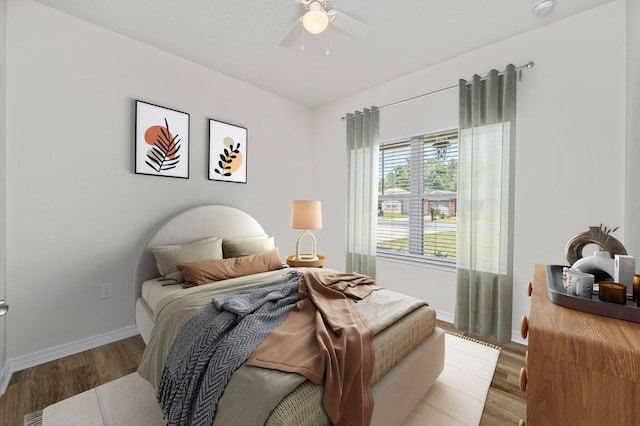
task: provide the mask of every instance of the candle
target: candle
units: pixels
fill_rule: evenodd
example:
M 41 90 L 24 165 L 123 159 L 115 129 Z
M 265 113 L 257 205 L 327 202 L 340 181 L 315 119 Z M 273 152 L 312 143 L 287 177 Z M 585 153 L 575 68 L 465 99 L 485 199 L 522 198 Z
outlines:
M 626 291 L 627 287 L 623 284 L 613 282 L 601 281 L 599 287 L 599 299 L 607 302 L 611 302 L 621 304 L 626 304 Z

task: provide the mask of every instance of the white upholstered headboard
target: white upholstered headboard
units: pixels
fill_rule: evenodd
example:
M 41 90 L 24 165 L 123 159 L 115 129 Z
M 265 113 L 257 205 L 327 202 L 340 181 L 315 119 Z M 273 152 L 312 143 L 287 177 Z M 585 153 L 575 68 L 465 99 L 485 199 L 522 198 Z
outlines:
M 229 206 L 217 205 L 207 205 L 189 209 L 179 213 L 169 219 L 155 230 L 145 244 L 138 256 L 134 274 L 135 298 L 140 297 L 142 283 L 159 275 L 154 256 L 147 247 L 161 245 L 181 244 L 213 236 L 229 238 L 260 235 L 266 233 L 261 225 L 252 217 L 244 211 Z

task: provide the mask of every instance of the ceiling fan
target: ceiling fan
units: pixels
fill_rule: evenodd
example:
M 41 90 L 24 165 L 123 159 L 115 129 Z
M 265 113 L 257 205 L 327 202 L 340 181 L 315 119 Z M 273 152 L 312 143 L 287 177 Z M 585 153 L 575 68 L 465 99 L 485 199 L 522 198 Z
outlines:
M 370 31 L 369 27 L 353 18 L 341 12 L 334 9 L 330 9 L 330 0 L 293 0 L 297 3 L 304 9 L 304 13 L 292 26 L 279 44 L 280 47 L 290 47 L 301 36 L 303 29 L 312 34 L 320 34 L 331 24 L 337 28 L 356 38 L 361 39 L 366 37 Z

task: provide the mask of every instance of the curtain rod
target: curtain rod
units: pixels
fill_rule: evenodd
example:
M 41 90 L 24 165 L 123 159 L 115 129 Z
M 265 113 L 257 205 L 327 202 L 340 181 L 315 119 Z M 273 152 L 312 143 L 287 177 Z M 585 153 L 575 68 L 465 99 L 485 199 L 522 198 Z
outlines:
M 459 87 L 459 84 L 454 85 L 439 89 L 426 93 L 402 100 L 378 107 L 379 110 L 386 108 L 395 106 L 424 97 L 432 95 Z M 523 65 L 515 68 L 516 71 L 518 71 L 518 79 L 521 80 L 522 78 L 522 69 L 529 69 L 533 68 L 535 64 L 532 60 Z M 500 71 L 499 75 L 503 75 L 505 73 Z M 341 117 L 341 120 L 345 120 L 347 117 Z M 487 77 L 484 77 L 480 80 L 486 80 Z

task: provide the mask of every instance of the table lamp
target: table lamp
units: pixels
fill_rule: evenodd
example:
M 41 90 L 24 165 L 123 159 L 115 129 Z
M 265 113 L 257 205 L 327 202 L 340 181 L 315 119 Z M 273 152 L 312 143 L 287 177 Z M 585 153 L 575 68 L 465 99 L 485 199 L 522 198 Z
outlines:
M 316 237 L 309 231 L 312 229 L 322 229 L 322 225 L 321 202 L 308 200 L 295 200 L 292 202 L 291 217 L 291 229 L 302 229 L 303 231 L 296 240 L 296 251 L 294 259 L 297 261 L 307 261 L 311 262 L 319 259 L 316 252 Z M 312 245 L 312 249 L 311 254 L 300 254 L 300 241 L 306 236 L 310 237 Z

